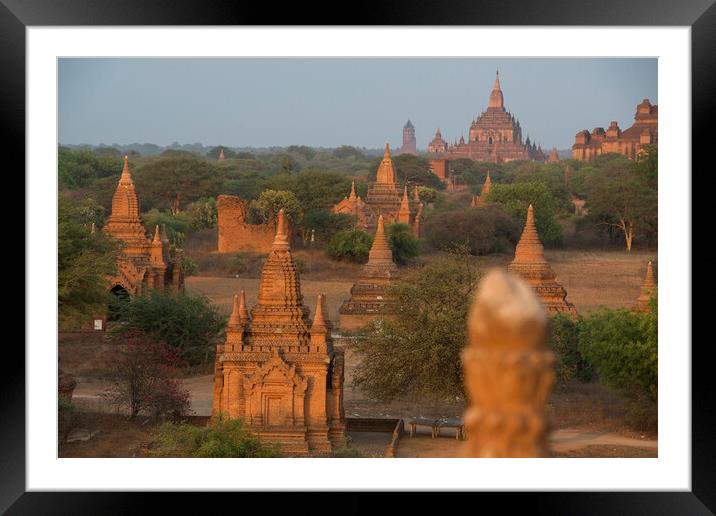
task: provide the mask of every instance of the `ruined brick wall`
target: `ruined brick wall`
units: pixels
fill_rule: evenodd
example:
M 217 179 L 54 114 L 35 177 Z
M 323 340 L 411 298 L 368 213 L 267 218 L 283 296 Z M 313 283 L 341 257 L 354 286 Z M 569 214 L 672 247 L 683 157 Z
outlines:
M 226 195 L 219 195 L 217 199 L 218 223 L 218 242 L 217 249 L 219 253 L 226 253 L 244 251 L 267 253 L 271 250 L 271 246 L 274 239 L 275 231 L 274 225 L 270 224 L 255 225 L 246 223 L 248 212 L 249 202 L 236 196 Z

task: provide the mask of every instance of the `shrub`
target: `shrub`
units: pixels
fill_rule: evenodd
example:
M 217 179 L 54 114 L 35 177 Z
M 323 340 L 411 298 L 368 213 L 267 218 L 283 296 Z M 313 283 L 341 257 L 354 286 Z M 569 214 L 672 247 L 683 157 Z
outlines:
M 578 341 L 578 349 L 583 358 L 597 373 L 601 381 L 610 386 L 634 395 L 645 395 L 653 400 L 657 400 L 658 370 L 657 314 L 655 309 L 650 313 L 632 313 L 624 309 L 612 310 L 605 309 L 583 319 L 580 325 Z
M 185 276 L 190 276 L 196 273 L 198 267 L 198 263 L 194 260 L 183 254 L 181 260 L 181 267 L 183 272 Z
M 589 381 L 593 379 L 593 371 L 580 355 L 578 348 L 578 343 L 580 320 L 576 321 L 566 314 L 556 314 L 549 319 L 549 344 L 556 357 L 556 377 L 559 384 L 564 385 L 574 378 L 584 381 Z
M 236 252 L 231 258 L 229 264 L 230 269 L 232 274 L 236 275 L 241 273 L 248 272 L 247 256 L 246 252 Z
M 263 442 L 257 437 L 250 434 L 241 419 L 225 419 L 221 417 L 211 418 L 207 427 L 199 427 L 183 423 L 175 423 L 167 422 L 156 427 L 152 432 L 153 440 L 155 447 L 152 453 L 159 456 L 171 456 L 205 458 L 243 458 L 280 457 L 280 450 L 277 444 Z
M 113 386 L 103 394 L 111 404 L 121 408 L 127 408 L 132 419 L 145 410 L 156 417 L 166 417 L 177 419 L 189 411 L 189 393 L 182 386 L 182 382 L 174 377 L 178 368 L 183 365 L 178 349 L 162 341 L 155 340 L 140 332 L 135 330 L 114 338 L 116 344 L 109 359 L 112 366 Z
M 112 331 L 116 334 L 128 334 L 139 331 L 156 340 L 166 342 L 178 348 L 182 359 L 191 365 L 207 362 L 212 359 L 216 343 L 219 339 L 226 325 L 226 318 L 217 311 L 207 298 L 200 296 L 193 296 L 183 293 L 172 295 L 153 290 L 148 295 L 132 296 L 123 302 L 119 299 L 112 301 L 111 307 L 119 322 Z
M 514 218 L 509 215 L 500 204 L 487 204 L 480 207 L 437 213 L 428 219 L 425 226 L 426 242 L 435 249 L 447 250 L 459 245 L 465 245 L 471 254 L 478 255 L 507 251 L 516 243 L 519 237 L 519 227 Z
M 335 233 L 328 243 L 326 250 L 327 254 L 333 259 L 353 262 L 358 263 L 364 263 L 367 261 L 373 238 L 365 232 L 360 230 L 348 230 Z
M 403 265 L 408 263 L 418 256 L 419 252 L 419 244 L 417 239 L 412 233 L 408 225 L 400 223 L 394 223 L 387 226 L 387 232 L 390 248 L 391 246 L 394 261 L 399 264 Z
M 259 195 L 258 199 L 251 201 L 249 207 L 248 222 L 255 224 L 264 224 L 277 220 L 278 212 L 282 209 L 287 220 L 290 224 L 297 225 L 300 223 L 303 217 L 303 209 L 294 193 L 289 191 L 279 191 L 266 189 Z
M 189 226 L 194 230 L 198 230 L 217 227 L 218 213 L 216 205 L 216 199 L 212 197 L 207 198 L 202 198 L 190 204 L 185 213 Z

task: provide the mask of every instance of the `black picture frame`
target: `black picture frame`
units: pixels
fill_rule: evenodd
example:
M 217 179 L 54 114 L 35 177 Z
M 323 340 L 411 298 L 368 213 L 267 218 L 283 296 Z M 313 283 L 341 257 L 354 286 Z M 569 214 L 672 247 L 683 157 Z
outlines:
M 518 26 L 530 25 L 619 26 L 691 26 L 692 41 L 692 143 L 693 169 L 698 170 L 697 162 L 705 164 L 713 132 L 708 126 L 714 113 L 716 28 L 716 7 L 713 0 L 686 0 L 659 3 L 648 0 L 602 0 L 598 2 L 571 2 L 567 0 L 541 0 L 524 3 L 514 0 L 496 2 L 421 0 L 356 4 L 341 17 L 336 5 L 185 0 L 0 0 L 0 123 L 3 127 L 5 148 L 24 149 L 25 121 L 25 30 L 27 26 L 148 25 L 277 25 L 301 23 L 309 25 L 343 25 L 347 22 L 358 25 L 495 25 Z M 688 492 L 597 492 L 480 494 L 500 502 L 501 512 L 526 503 L 531 514 L 713 514 L 716 509 L 716 456 L 714 424 L 716 389 L 712 380 L 712 362 L 707 358 L 711 342 L 702 340 L 692 347 L 692 490 Z M 16 350 L 16 356 L 4 355 L 4 388 L 0 397 L 3 437 L 0 443 L 0 509 L 8 514 L 106 514 L 145 512 L 158 496 L 145 493 L 26 493 L 25 485 L 25 354 Z M 349 493 L 335 499 L 348 512 L 372 510 L 372 497 Z M 161 495 L 162 513 L 187 507 L 186 496 L 180 492 Z M 228 501 L 228 495 L 203 494 L 209 511 L 218 502 Z M 315 495 L 293 495 L 291 499 L 308 508 L 315 505 Z M 418 494 L 400 503 L 404 510 L 411 504 L 423 505 L 423 496 Z M 260 503 L 260 494 L 238 494 L 250 504 Z M 24 153 L 17 152 L 18 166 L 24 168 Z M 691 346 L 690 341 L 666 345 Z M 456 493 L 450 496 L 476 496 Z M 690 171 L 678 171 L 686 177 Z

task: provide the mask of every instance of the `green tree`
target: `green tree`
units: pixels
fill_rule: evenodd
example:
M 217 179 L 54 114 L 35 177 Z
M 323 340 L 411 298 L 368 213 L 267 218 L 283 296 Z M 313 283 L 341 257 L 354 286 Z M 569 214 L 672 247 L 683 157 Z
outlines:
M 550 246 L 560 245 L 563 237 L 561 226 L 556 222 L 555 215 L 557 210 L 555 200 L 546 184 L 539 182 L 525 182 L 512 184 L 493 184 L 486 200 L 490 202 L 501 203 L 510 214 L 518 220 L 522 229 L 526 220 L 528 205 L 533 204 L 536 227 L 543 244 Z
M 367 262 L 373 238 L 365 232 L 360 230 L 344 230 L 336 233 L 332 236 L 326 247 L 327 254 L 333 259 L 360 263 Z
M 417 238 L 413 235 L 409 226 L 401 223 L 394 223 L 387 226 L 386 230 L 394 261 L 398 264 L 404 265 L 415 259 L 419 253 L 419 244 Z
M 164 342 L 179 349 L 181 357 L 191 365 L 208 362 L 213 359 L 216 344 L 220 339 L 226 324 L 226 317 L 220 314 L 207 298 L 200 296 L 193 296 L 183 293 L 172 295 L 153 290 L 148 295 L 132 296 L 127 300 L 113 299 L 111 308 L 117 315 L 119 323 L 113 330 L 113 334 L 123 334 L 139 331 L 157 341 Z
M 433 214 L 425 223 L 425 240 L 433 249 L 449 250 L 461 245 L 466 247 L 472 255 L 480 255 L 507 251 L 516 243 L 519 237 L 519 226 L 516 220 L 506 212 L 502 205 L 494 203 L 489 203 L 476 207 L 447 211 Z
M 290 224 L 295 226 L 300 224 L 303 218 L 303 208 L 294 194 L 289 191 L 280 191 L 268 189 L 261 192 L 257 200 L 251 201 L 249 211 L 249 218 L 251 223 L 258 224 L 268 223 L 277 220 L 278 213 L 282 208 L 284 211 L 284 215 Z
M 87 319 L 104 310 L 108 286 L 108 278 L 116 273 L 116 262 L 120 247 L 119 243 L 100 231 L 91 232 L 91 225 L 96 219 L 96 203 L 91 199 L 80 201 L 73 201 L 69 196 L 60 194 L 59 198 L 58 213 L 58 294 L 59 318 L 61 323 Z
M 593 379 L 594 373 L 591 367 L 586 362 L 581 355 L 578 348 L 579 332 L 582 323 L 581 319 L 574 320 L 567 314 L 559 313 L 550 317 L 548 342 L 557 359 L 555 367 L 557 380 L 560 385 L 564 385 L 574 378 L 584 381 L 589 381 Z
M 117 155 L 107 154 L 103 152 L 99 155 L 87 149 L 74 150 L 62 146 L 58 150 L 58 170 L 59 184 L 61 188 L 77 189 L 87 187 L 98 179 L 112 176 L 118 178 L 122 168 L 122 158 Z
M 352 217 L 346 214 L 336 214 L 326 209 L 314 209 L 306 213 L 303 219 L 302 223 L 305 233 L 304 238 L 310 238 L 310 231 L 315 230 L 316 239 L 320 241 L 327 242 L 338 232 L 347 230 L 353 227 L 353 222 Z
M 354 385 L 376 399 L 387 401 L 407 395 L 419 395 L 429 398 L 453 398 L 464 395 L 461 356 L 466 339 L 466 319 L 470 301 L 478 279 L 478 274 L 464 254 L 450 256 L 408 273 L 398 282 L 387 289 L 391 303 L 391 316 L 373 321 L 364 329 L 362 338 L 356 342 L 355 352 L 361 357 L 354 375 Z
M 202 197 L 216 197 L 222 181 L 218 169 L 207 161 L 185 153 L 177 155 L 173 154 L 148 161 L 138 168 L 134 175 L 137 190 L 142 198 L 155 198 L 159 207 L 168 207 L 172 214 L 176 215 L 182 211 L 183 206 Z
M 631 252 L 634 236 L 640 234 L 647 236 L 656 234 L 658 215 L 657 204 L 658 194 L 653 178 L 657 172 L 650 170 L 650 166 L 655 166 L 647 157 L 640 166 L 630 162 L 603 170 L 598 174 L 591 175 L 587 181 L 588 195 L 586 205 L 590 220 L 596 225 L 616 228 L 623 236 L 627 252 Z
M 266 180 L 264 186 L 268 189 L 293 192 L 304 211 L 330 208 L 350 192 L 351 183 L 346 177 L 336 173 L 312 169 L 305 169 L 298 173 L 292 174 L 279 174 Z

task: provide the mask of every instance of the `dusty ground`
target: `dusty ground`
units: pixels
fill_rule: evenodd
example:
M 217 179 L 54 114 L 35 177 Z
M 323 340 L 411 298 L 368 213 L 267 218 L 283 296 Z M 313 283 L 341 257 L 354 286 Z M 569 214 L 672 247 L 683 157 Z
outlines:
M 545 254 L 557 275 L 557 280 L 567 289 L 567 299 L 574 304 L 580 313 L 591 311 L 602 305 L 611 308 L 631 306 L 638 296 L 648 260 L 656 260 L 656 254 L 635 252 L 628 254 L 622 251 L 607 251 L 599 252 L 556 250 L 547 250 Z M 317 293 L 326 293 L 330 314 L 334 323 L 338 323 L 337 311 L 344 299 L 348 299 L 350 289 L 360 270 L 360 266 L 335 262 L 326 259 L 318 252 L 301 251 L 294 254 L 303 260 L 308 271 L 301 274 L 303 299 L 313 312 Z M 228 314 L 230 310 L 232 295 L 246 289 L 247 301 L 250 306 L 255 303 L 259 283 L 258 274 L 247 274 L 237 278 L 198 276 L 189 277 L 186 281 L 187 290 L 208 296 Z M 481 270 L 508 264 L 513 256 L 509 254 L 472 258 Z M 424 257 L 425 262 L 434 259 L 437 255 Z

